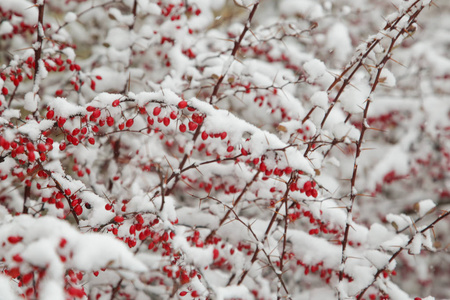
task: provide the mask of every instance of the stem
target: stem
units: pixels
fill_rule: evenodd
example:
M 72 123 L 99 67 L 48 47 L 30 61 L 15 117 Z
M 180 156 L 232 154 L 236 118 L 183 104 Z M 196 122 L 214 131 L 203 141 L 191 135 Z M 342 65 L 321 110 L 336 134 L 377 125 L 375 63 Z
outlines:
M 37 39 L 38 47 L 35 51 L 35 65 L 34 80 L 34 84 L 36 84 L 36 79 L 39 73 L 39 62 L 41 58 L 42 50 L 42 44 L 44 37 L 44 27 L 43 23 L 44 13 L 44 3 L 38 6 L 38 10 Z
M 414 235 L 413 237 L 411 237 L 406 245 L 402 247 L 393 254 L 384 268 L 379 269 L 375 275 L 373 280 L 372 283 L 367 286 L 360 292 L 356 298 L 357 300 L 361 300 L 364 294 L 367 290 L 367 289 L 373 285 L 376 280 L 389 264 L 390 263 L 404 250 L 412 243 L 415 237 Z M 430 224 L 418 233 L 422 234 L 428 230 L 433 228 L 437 223 L 450 215 L 450 211 L 447 211 L 441 215 L 435 220 Z
M 234 41 L 234 46 L 231 53 L 231 57 L 232 56 L 234 60 L 239 49 L 242 41 L 250 27 L 251 22 L 257 9 L 259 5 L 259 1 L 254 4 L 252 9 L 246 22 L 244 28 L 241 33 L 238 39 Z M 221 84 L 223 81 L 228 71 L 228 69 L 224 71 L 224 73 L 219 78 L 215 86 L 214 86 L 212 94 L 211 94 L 209 103 L 212 104 L 214 99 L 216 98 Z

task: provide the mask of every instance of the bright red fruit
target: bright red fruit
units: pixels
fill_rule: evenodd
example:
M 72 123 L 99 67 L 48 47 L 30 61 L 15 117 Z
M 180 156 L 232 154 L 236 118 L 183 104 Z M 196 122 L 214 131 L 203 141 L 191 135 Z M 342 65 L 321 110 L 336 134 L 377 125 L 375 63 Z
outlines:
M 181 109 L 183 109 L 187 107 L 187 101 L 183 100 L 178 103 L 178 107 Z
M 21 241 L 22 241 L 23 237 L 19 236 L 11 236 L 9 237 L 8 238 L 8 242 L 12 244 L 15 244 Z
M 124 217 L 122 216 L 115 216 L 114 219 L 115 222 L 120 223 L 124 221 Z
M 54 116 L 54 111 L 53 110 L 49 110 L 46 115 L 47 120 L 48 119 L 52 119 Z

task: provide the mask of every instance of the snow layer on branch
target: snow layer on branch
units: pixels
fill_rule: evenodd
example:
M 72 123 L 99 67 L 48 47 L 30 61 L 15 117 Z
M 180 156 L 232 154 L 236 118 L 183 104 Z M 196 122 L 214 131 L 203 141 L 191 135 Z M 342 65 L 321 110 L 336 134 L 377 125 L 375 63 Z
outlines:
M 23 16 L 26 23 L 35 25 L 37 21 L 38 17 L 38 10 L 36 6 L 31 1 L 21 0 L 3 0 L 1 1 L 0 2 L 0 7 L 1 7 L 3 11 L 13 11 Z
M 107 66 L 103 66 L 93 70 L 92 73 L 95 76 L 101 76 L 103 80 L 96 81 L 96 91 L 101 92 L 121 90 L 125 85 L 127 81 L 127 76 L 125 73 L 117 71 Z M 118 57 L 122 60 L 123 58 Z M 112 54 L 112 52 L 108 54 Z
M 260 129 L 253 125 L 237 117 L 228 111 L 214 108 L 212 105 L 192 97 L 188 102 L 190 106 L 194 107 L 200 112 L 206 115 L 203 125 L 205 132 L 215 133 L 226 132 L 231 143 L 236 144 L 241 143 L 250 153 L 249 157 L 255 158 L 261 156 L 269 151 L 285 149 L 286 159 L 292 167 L 312 175 L 314 172 L 309 161 L 303 155 L 300 151 L 293 148 L 287 148 L 288 145 L 280 140 L 276 135 Z M 143 92 L 136 95 L 130 94 L 129 96 L 136 99 L 138 105 L 144 107 L 148 105 L 152 102 L 161 103 L 168 105 L 177 105 L 182 99 L 173 92 L 167 89 L 157 92 Z M 245 135 L 249 135 L 252 137 L 246 141 L 242 140 Z
M 105 209 L 105 206 L 108 202 L 103 198 L 89 191 L 83 191 L 78 194 L 80 199 L 91 205 L 91 207 L 87 221 L 81 220 L 80 223 L 81 226 L 88 225 L 94 227 L 104 224 L 108 223 L 115 215 L 114 213 Z
M 242 285 L 230 285 L 232 286 L 222 287 L 217 289 L 216 292 L 216 300 L 233 299 L 254 299 L 254 297 L 250 292 L 247 287 L 246 287 Z
M 2 274 L 0 276 L 0 288 L 2 300 L 16 300 L 18 299 L 15 292 L 14 293 L 12 282 L 10 278 Z
M 81 106 L 79 106 L 67 101 L 65 98 L 58 97 L 49 101 L 49 107 L 54 110 L 56 116 L 58 116 L 66 118 L 66 119 L 70 117 L 78 114 L 85 111 L 84 110 Z
M 20 127 L 19 127 L 18 131 L 23 134 L 29 137 L 31 140 L 36 141 L 40 136 L 42 132 L 47 130 L 51 128 L 55 122 L 51 120 L 41 120 L 39 124 L 34 120 L 30 120 L 30 121 Z
M 6 246 L 0 249 L 1 256 L 9 259 L 19 251 L 25 262 L 31 265 L 47 269 L 45 280 L 41 281 L 40 290 L 44 293 L 49 290 L 49 295 L 55 296 L 54 291 L 62 290 L 58 294 L 62 295 L 63 278 L 66 270 L 72 268 L 84 271 L 91 271 L 109 267 L 142 272 L 147 270 L 143 263 L 136 259 L 125 245 L 111 236 L 94 233 L 83 234 L 64 221 L 48 216 L 37 218 L 27 215 L 19 215 L 9 222 L 3 222 L 0 232 L 0 240 Z M 23 239 L 13 246 L 7 242 L 9 236 L 18 236 Z M 59 256 L 64 255 L 67 259 L 65 266 Z M 60 246 L 61 239 L 65 239 L 67 243 L 64 247 Z
M 370 88 L 365 78 L 363 73 L 358 73 L 355 76 L 354 82 L 353 80 L 350 85 L 347 86 L 341 95 L 339 99 L 341 103 L 344 110 L 349 113 L 353 114 L 362 113 L 365 106 L 365 102 L 368 98 L 370 94 Z
M 371 190 L 375 190 L 377 183 L 382 183 L 385 175 L 392 171 L 394 171 L 395 176 L 399 176 L 406 175 L 409 171 L 409 167 L 408 156 L 403 149 L 399 146 L 395 146 L 388 149 L 385 148 L 378 158 L 378 163 L 374 166 L 372 166 L 370 174 L 367 183 L 367 187 Z
M 324 16 L 323 9 L 321 5 L 313 1 L 307 0 L 300 1 L 294 0 L 281 0 L 279 6 L 280 4 L 280 12 L 287 16 L 294 16 L 299 15 L 307 18 L 314 19 L 320 18 Z
M 350 55 L 353 50 L 348 28 L 342 23 L 336 23 L 331 27 L 327 33 L 327 37 L 326 46 L 333 54 L 333 56 L 337 61 L 341 63 L 345 62 Z
M 429 199 L 419 201 L 415 207 L 419 217 L 422 217 L 431 212 L 436 206 L 436 205 L 433 200 Z
M 329 103 L 328 95 L 326 92 L 322 91 L 317 91 L 319 92 L 315 92 L 311 97 L 310 100 L 312 103 L 313 104 L 325 110 L 326 109 L 328 108 L 328 101 Z
M 13 32 L 13 28 L 14 28 L 9 21 L 2 21 L 4 22 L 0 23 L 0 35 L 8 34 L 12 32 Z M 4 86 L 3 85 L 2 82 L 4 80 L 1 80 L 0 87 Z
M 308 74 L 309 75 L 308 80 L 308 81 L 312 82 L 318 78 L 323 76 L 326 72 L 326 68 L 325 64 L 321 61 L 317 59 L 314 59 L 307 62 L 303 65 L 303 67 Z
M 291 230 L 287 232 L 287 238 L 292 242 L 293 246 L 293 251 L 297 257 L 301 259 L 305 264 L 315 265 L 323 261 L 324 267 L 329 268 L 337 268 L 340 263 L 342 254 L 341 252 L 342 250 L 340 246 L 335 245 L 331 244 L 325 239 L 319 238 L 312 236 L 305 232 L 297 230 Z

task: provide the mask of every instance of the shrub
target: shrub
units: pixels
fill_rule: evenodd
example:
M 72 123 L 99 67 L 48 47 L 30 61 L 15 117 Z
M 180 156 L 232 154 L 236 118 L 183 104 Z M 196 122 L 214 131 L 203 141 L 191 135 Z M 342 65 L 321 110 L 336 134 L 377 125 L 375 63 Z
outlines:
M 182 299 L 402 299 L 448 295 L 448 211 L 450 195 L 449 91 L 450 65 L 445 19 L 450 5 L 427 0 L 363 1 L 281 1 L 125 0 L 1 0 L 0 5 L 0 89 L 0 225 L 1 288 L 4 299 Z

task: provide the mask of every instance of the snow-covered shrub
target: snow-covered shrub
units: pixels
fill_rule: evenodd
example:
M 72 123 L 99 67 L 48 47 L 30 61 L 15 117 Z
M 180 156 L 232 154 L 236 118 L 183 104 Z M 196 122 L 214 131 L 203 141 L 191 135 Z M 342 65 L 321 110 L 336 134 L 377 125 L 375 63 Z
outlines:
M 449 296 L 448 221 L 450 193 L 450 60 L 449 55 L 450 5 L 444 1 L 416 0 L 371 1 L 249 0 L 0 0 L 0 272 L 1 299 L 431 299 Z

